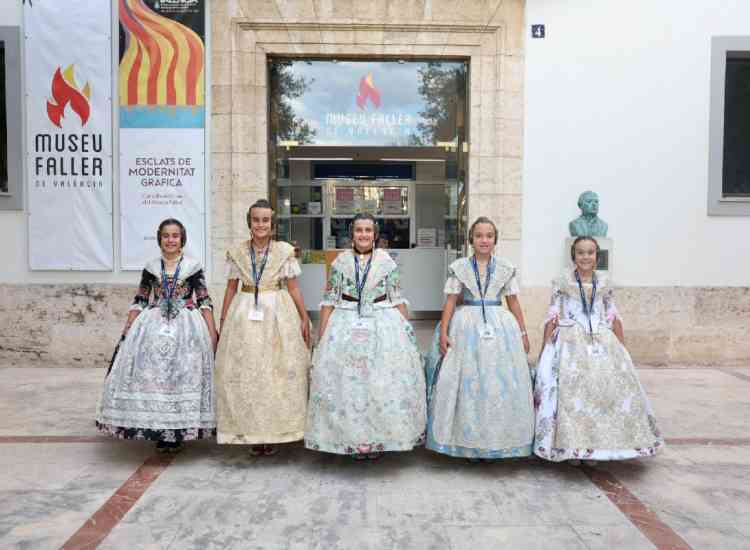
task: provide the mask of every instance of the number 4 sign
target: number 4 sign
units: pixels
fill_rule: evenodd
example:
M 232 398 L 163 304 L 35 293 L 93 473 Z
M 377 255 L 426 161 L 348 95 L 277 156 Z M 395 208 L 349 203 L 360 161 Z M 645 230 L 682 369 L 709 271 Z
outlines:
M 546 33 L 545 24 L 535 24 L 531 26 L 531 30 L 532 38 L 541 39 L 545 38 Z

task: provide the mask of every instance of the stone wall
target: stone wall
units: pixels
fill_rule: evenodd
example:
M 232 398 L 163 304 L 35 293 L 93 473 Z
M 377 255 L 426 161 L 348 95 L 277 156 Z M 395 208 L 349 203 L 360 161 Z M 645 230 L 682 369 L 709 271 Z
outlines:
M 106 367 L 119 337 L 135 288 L 129 285 L 0 285 L 0 366 L 57 367 Z M 688 288 L 638 287 L 616 289 L 616 301 L 624 322 L 628 349 L 639 364 L 666 365 L 750 365 L 750 343 L 747 320 L 750 316 L 750 288 Z M 536 359 L 541 341 L 542 325 L 550 294 L 549 287 L 522 288 L 521 300 L 532 345 L 531 358 Z M 217 319 L 224 287 L 211 285 Z M 432 322 L 420 322 L 420 327 L 431 326 Z
M 212 294 L 218 313 L 223 292 L 223 250 L 246 236 L 245 211 L 253 201 L 268 194 L 267 56 L 271 55 L 422 58 L 445 56 L 470 60 L 469 174 L 469 218 L 486 214 L 498 224 L 501 236 L 500 251 L 519 266 L 521 262 L 524 52 L 524 1 L 518 0 L 219 0 L 211 2 L 211 127 L 211 224 L 209 228 L 213 274 Z M 117 341 L 135 286 L 98 284 L 0 285 L 0 366 L 106 366 Z M 616 294 L 629 348 L 637 362 L 651 364 L 750 364 L 750 343 L 747 320 L 750 316 L 750 288 L 633 287 L 620 289 Z M 549 298 L 549 287 L 523 288 L 521 298 L 532 343 L 532 357 L 538 353 L 544 315 Z
M 354 0 L 281 0 L 273 1 L 224 1 L 211 3 L 212 179 L 212 253 L 215 276 L 221 276 L 222 251 L 230 244 L 247 236 L 244 214 L 249 204 L 268 193 L 267 57 L 272 56 L 293 56 L 424 58 L 452 57 L 468 59 L 470 67 L 469 158 L 469 218 L 486 214 L 499 225 L 503 253 L 518 264 L 521 258 L 521 178 L 522 166 L 524 3 L 520 0 L 376 0 L 368 3 Z

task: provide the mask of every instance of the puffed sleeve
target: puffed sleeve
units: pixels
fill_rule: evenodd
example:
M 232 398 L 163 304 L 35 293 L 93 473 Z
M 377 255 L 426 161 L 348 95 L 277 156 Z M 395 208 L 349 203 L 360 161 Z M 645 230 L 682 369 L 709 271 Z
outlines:
M 552 293 L 548 310 L 543 323 L 545 325 L 552 320 L 560 318 L 562 309 L 562 302 L 564 298 L 561 288 L 558 281 L 552 281 Z
M 213 305 L 209 295 L 208 288 L 206 283 L 204 271 L 201 269 L 187 279 L 189 286 L 194 294 L 196 303 L 200 309 L 206 309 L 213 310 Z
M 334 262 L 331 266 L 329 275 L 324 294 L 323 299 L 320 303 L 320 307 L 326 306 L 335 307 L 340 300 L 342 292 L 343 279 L 343 275 Z
M 128 311 L 136 310 L 141 311 L 148 306 L 151 293 L 156 280 L 155 276 L 145 269 L 142 272 L 141 281 L 138 290 Z
M 290 279 L 297 278 L 301 275 L 302 271 L 300 265 L 293 253 L 283 263 L 280 269 L 280 277 L 284 279 Z
M 400 275 L 398 267 L 394 267 L 386 276 L 386 293 L 391 304 L 394 305 L 406 304 L 408 307 L 408 301 L 403 296 L 401 290 Z
M 515 268 L 512 269 L 512 274 L 509 279 L 505 284 L 503 288 L 503 295 L 509 296 L 519 294 L 520 290 L 518 282 L 518 270 Z
M 622 321 L 621 317 L 615 303 L 613 289 L 609 286 L 605 291 L 603 295 L 603 299 L 604 311 L 607 323 L 611 326 L 615 319 L 619 319 Z
M 235 279 L 241 279 L 241 273 L 236 263 L 227 251 L 225 262 L 225 273 L 226 279 L 230 280 Z
M 444 288 L 444 294 L 460 294 L 462 291 L 462 284 L 459 278 L 457 277 L 453 268 L 449 266 L 448 271 L 448 276 Z

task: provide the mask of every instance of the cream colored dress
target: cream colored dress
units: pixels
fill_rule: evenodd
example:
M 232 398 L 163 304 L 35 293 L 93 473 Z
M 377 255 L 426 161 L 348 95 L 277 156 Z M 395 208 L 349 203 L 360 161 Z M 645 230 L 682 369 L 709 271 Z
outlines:
M 216 381 L 218 428 L 217 439 L 219 444 L 249 444 L 290 442 L 302 439 L 305 426 L 310 356 L 300 330 L 300 317 L 286 286 L 286 280 L 300 276 L 301 271 L 292 246 L 284 242 L 272 242 L 266 266 L 259 285 L 259 307 L 263 312 L 263 320 L 250 320 L 250 314 L 255 309 L 252 272 L 248 240 L 227 251 L 228 279 L 240 279 L 240 287 L 232 302 L 222 327 L 216 359 Z M 257 263 L 259 269 L 262 256 L 258 254 Z

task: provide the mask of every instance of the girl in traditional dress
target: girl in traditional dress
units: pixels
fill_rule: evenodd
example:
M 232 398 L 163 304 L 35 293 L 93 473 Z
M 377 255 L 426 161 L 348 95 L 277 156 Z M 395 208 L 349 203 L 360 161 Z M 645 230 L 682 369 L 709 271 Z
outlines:
M 305 444 L 310 449 L 332 453 L 352 455 L 358 459 L 377 459 L 383 451 L 408 451 L 423 441 L 425 425 L 425 380 L 414 331 L 407 319 L 407 303 L 401 294 L 398 268 L 388 253 L 373 246 L 378 237 L 378 225 L 370 214 L 357 214 L 349 228 L 354 247 L 340 254 L 332 264 L 324 299 L 321 303 L 319 345 L 314 355 Z
M 553 293 L 545 324 L 544 345 L 537 368 L 534 397 L 537 412 L 535 454 L 550 461 L 570 460 L 576 465 L 581 460 L 617 460 L 654 455 L 664 444 L 647 398 L 641 386 L 630 356 L 624 345 L 623 327 L 614 301 L 612 285 L 606 276 L 595 271 L 599 247 L 594 237 L 577 237 L 570 249 L 575 268 L 567 270 L 553 283 Z
M 157 239 L 161 249 L 161 257 L 149 261 L 143 270 L 140 286 L 129 312 L 120 346 L 114 357 L 104 385 L 103 395 L 98 407 L 96 424 L 100 430 L 117 438 L 154 440 L 160 452 L 177 452 L 184 441 L 212 437 L 215 433 L 215 398 L 213 382 L 214 355 L 217 339 L 212 307 L 201 263 L 182 254 L 187 238 L 183 224 L 174 219 L 166 219 L 158 226 Z
M 291 244 L 273 240 L 274 213 L 268 200 L 257 200 L 246 213 L 251 238 L 226 251 L 227 283 L 222 310 L 220 341 L 217 354 L 218 444 L 251 444 L 250 453 L 254 456 L 277 454 L 278 448 L 272 444 L 296 441 L 303 438 L 306 413 L 308 383 L 310 322 L 297 279 L 302 273 Z
M 532 386 L 527 357 L 529 344 L 518 296 L 517 271 L 511 263 L 492 254 L 499 237 L 494 223 L 486 217 L 480 217 L 471 226 L 468 238 L 475 252 L 471 257 L 458 259 L 450 265 L 444 291 L 447 297 L 426 363 L 429 390 L 427 448 L 437 452 L 474 461 L 529 456 L 532 452 L 534 421 Z M 504 297 L 508 308 L 501 304 Z

